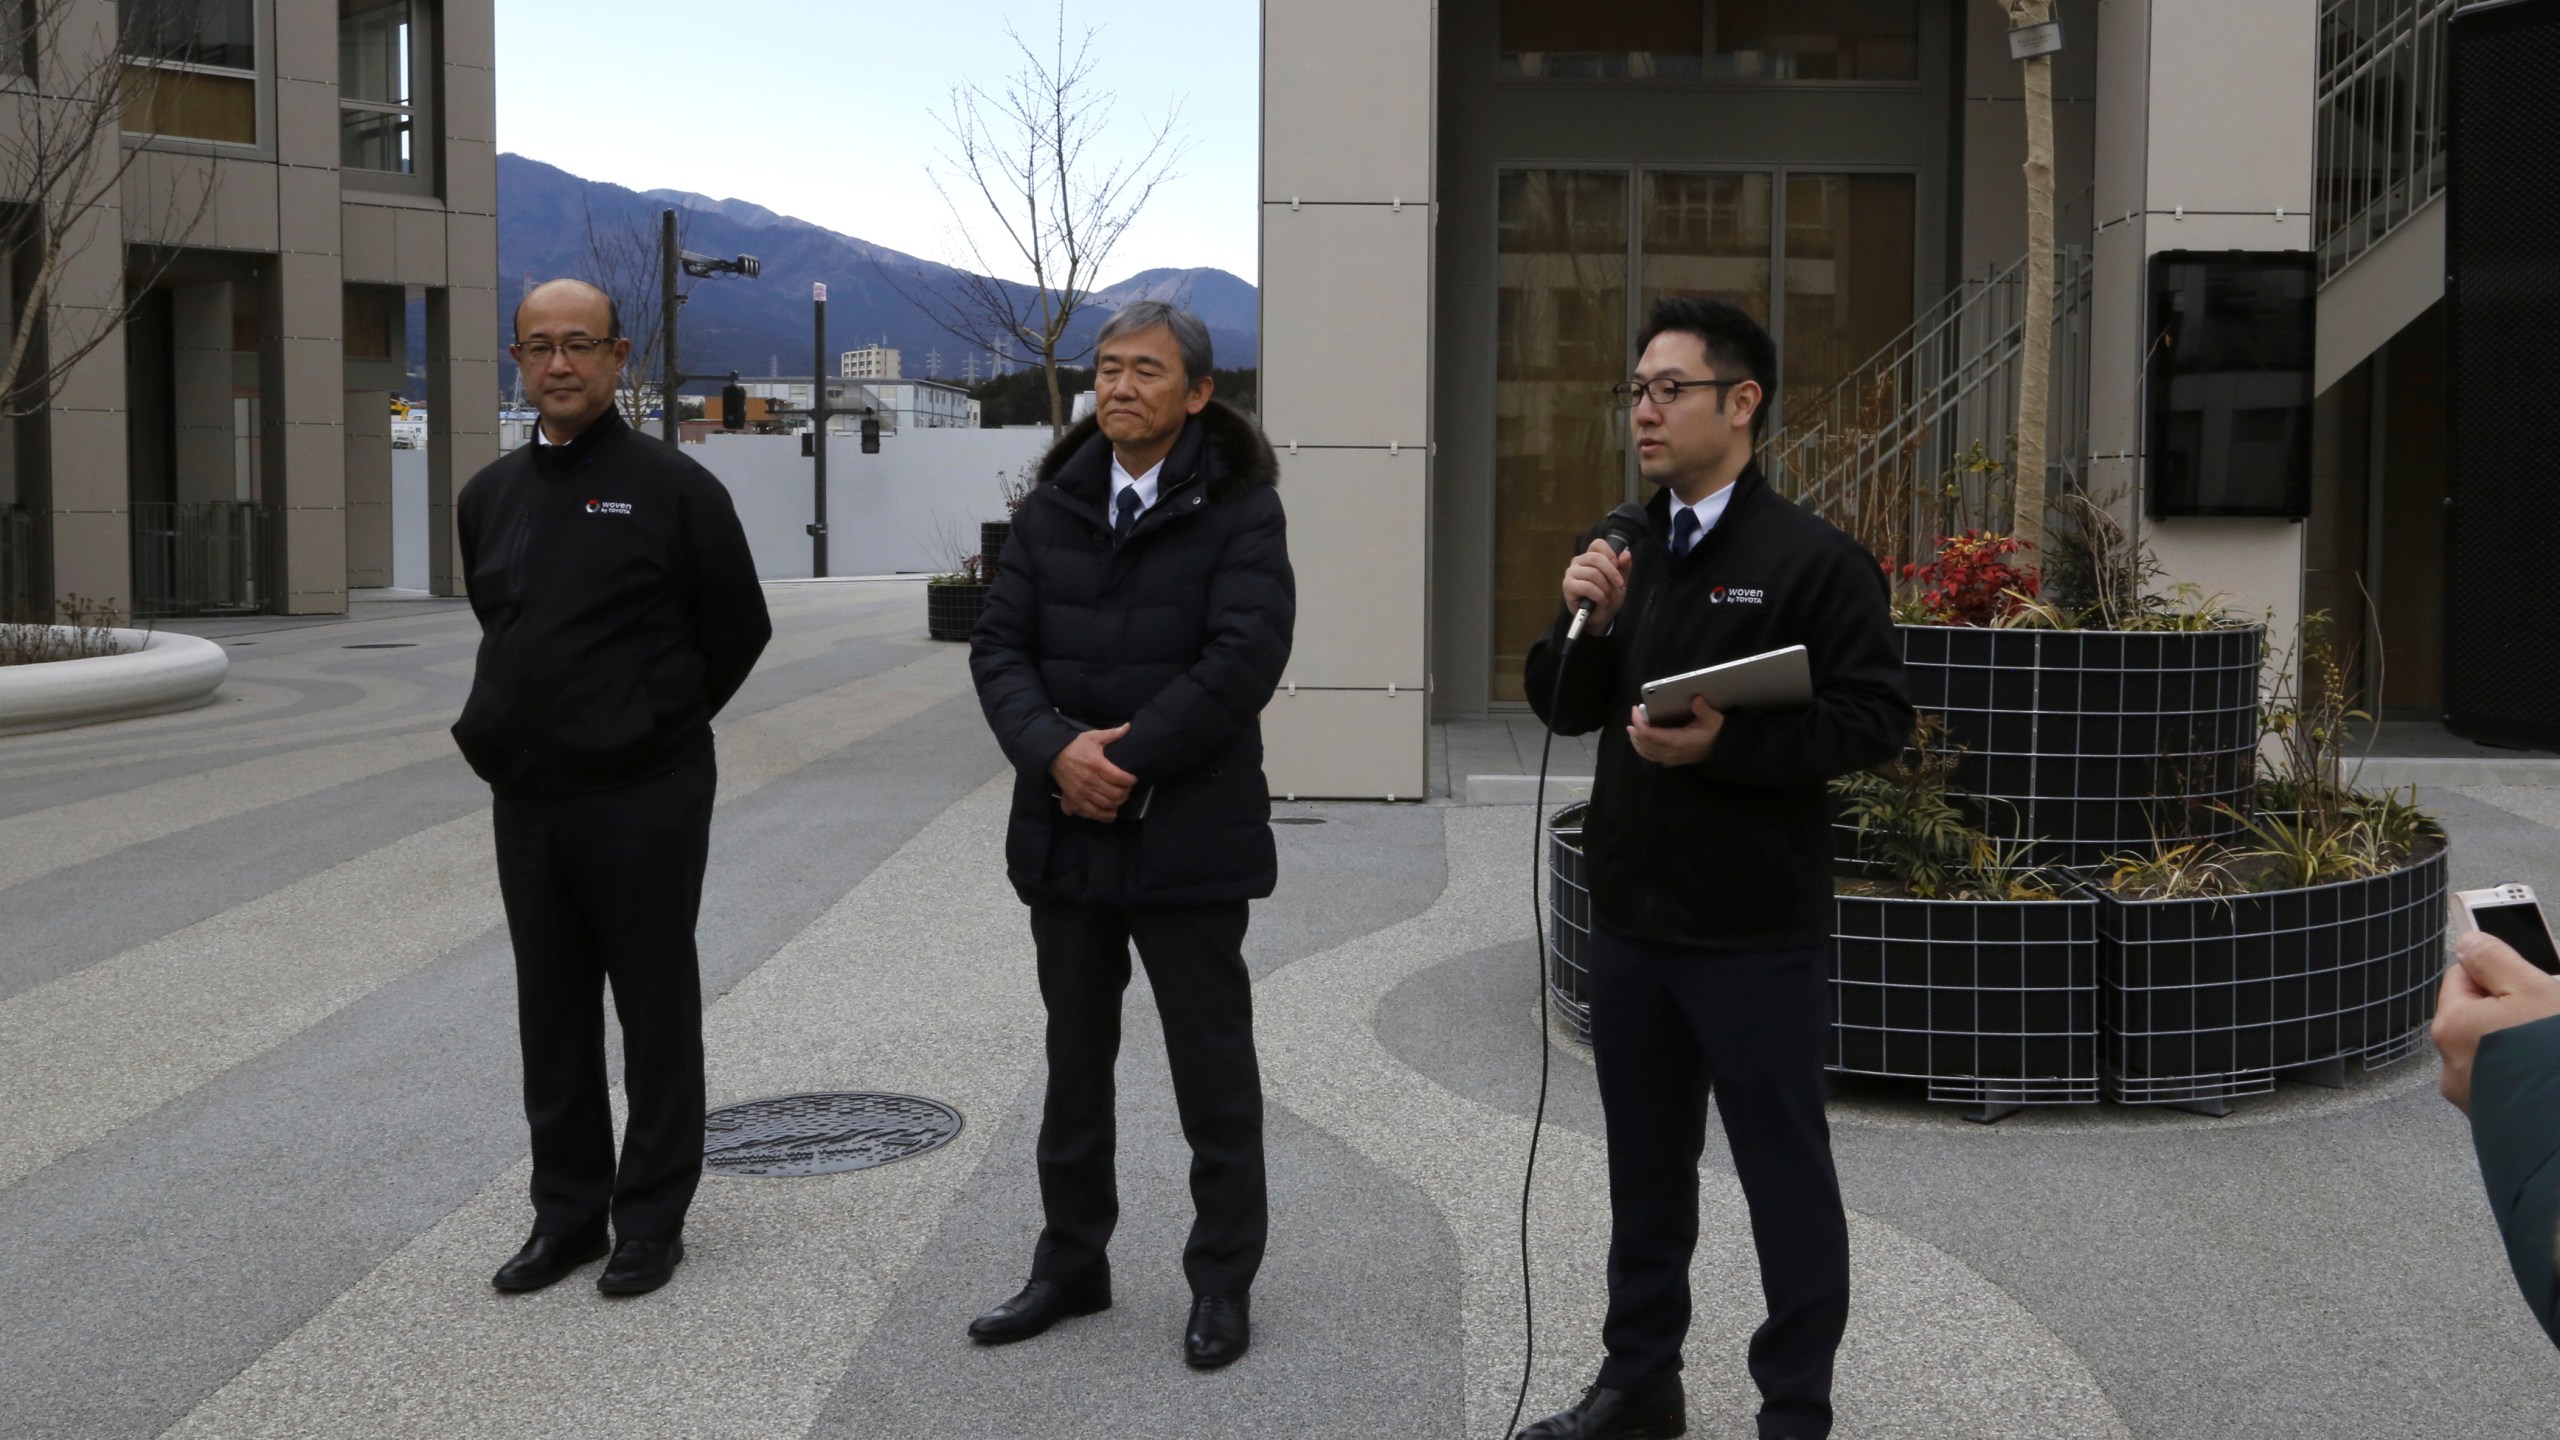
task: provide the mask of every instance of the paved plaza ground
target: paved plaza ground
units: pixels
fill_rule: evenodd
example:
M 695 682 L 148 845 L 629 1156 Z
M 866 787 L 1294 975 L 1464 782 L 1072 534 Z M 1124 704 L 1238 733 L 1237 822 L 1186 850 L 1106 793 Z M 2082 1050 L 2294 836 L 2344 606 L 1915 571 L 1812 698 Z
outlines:
M 814 1179 L 706 1179 L 674 1283 L 636 1302 L 601 1299 L 585 1275 L 534 1296 L 498 1297 L 486 1283 L 529 1224 L 510 964 L 491 863 L 487 798 L 443 733 L 466 690 L 477 627 L 450 602 L 368 602 L 346 621 L 190 624 L 232 646 L 233 676 L 217 704 L 190 713 L 0 741 L 0 1435 L 38 1437 L 1172 1437 L 1326 1435 L 1492 1440 L 1509 1410 L 1522 1346 L 1516 1208 L 1539 1060 L 1527 805 L 1285 805 L 1280 893 L 1257 907 L 1250 939 L 1275 1212 L 1250 1356 L 1228 1371 L 1195 1375 L 1180 1363 L 1185 1158 L 1144 979 L 1133 987 L 1122 1067 L 1122 1221 L 1112 1310 L 1014 1348 L 975 1350 L 962 1327 L 1023 1278 L 1037 1221 L 1031 1162 L 1043 1073 L 1028 927 L 1000 872 L 1005 769 L 971 698 L 962 647 L 928 643 L 912 582 L 775 585 L 776 642 L 720 726 L 721 789 L 702 931 L 712 1103 L 831 1088 L 912 1092 L 957 1106 L 967 1125 L 944 1149 L 874 1170 Z M 1857 1287 L 1838 1388 L 1841 1440 L 2540 1438 L 2560 1431 L 2560 1364 L 2513 1292 L 2463 1129 L 2424 1055 L 2335 1091 L 2289 1085 L 2222 1118 L 2109 1109 L 2027 1113 L 1986 1128 L 1890 1087 L 1848 1086 L 1833 1104 Z M 1562 1045 L 1533 1215 L 1539 1347 L 1531 1414 L 1571 1401 L 1597 1362 L 1606 1210 L 1589 1057 Z M 1689 1377 L 1694 1436 L 1748 1437 L 1753 1400 L 1740 1355 L 1760 1303 L 1737 1191 L 1719 1139 L 1710 1141 Z M 2560 787 L 2431 788 L 2462 886 L 2518 879 L 2560 894 Z M 1435 745 L 1445 792 L 1455 756 L 1511 747 L 1480 730 Z

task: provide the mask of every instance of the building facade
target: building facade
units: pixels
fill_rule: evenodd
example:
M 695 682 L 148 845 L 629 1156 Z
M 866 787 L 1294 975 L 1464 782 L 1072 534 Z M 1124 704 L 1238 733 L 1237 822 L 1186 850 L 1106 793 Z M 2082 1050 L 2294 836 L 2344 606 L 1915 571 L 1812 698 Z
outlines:
M 133 161 L 79 227 L 34 338 L 80 358 L 15 430 L 0 491 L 0 573 L 12 609 L 47 609 L 69 595 L 143 614 L 344 612 L 350 588 L 391 584 L 392 398 L 411 385 L 411 327 L 422 325 L 430 457 L 430 582 L 440 594 L 461 591 L 451 510 L 455 489 L 497 453 L 498 356 L 492 0 L 35 0 L 31 85 L 0 91 L 0 108 L 52 104 L 103 65 L 122 70 L 123 102 L 98 125 L 100 152 Z M 30 263 L 21 257 L 10 324 L 24 302 Z
M 901 352 L 896 348 L 877 345 L 841 353 L 839 378 L 858 380 L 895 380 L 901 378 Z
M 1724 297 L 1762 319 L 1782 350 L 1767 464 L 1783 489 L 1824 506 L 1874 492 L 1874 472 L 1831 458 L 1860 435 L 1905 435 L 1903 478 L 1960 484 L 2011 453 L 2026 223 L 2022 86 L 2004 7 L 1964 0 L 1736 0 L 1602 8 L 1552 0 L 1264 0 L 1262 411 L 1288 480 L 1302 594 L 1298 651 L 1268 726 L 1276 792 L 1333 796 L 1420 796 L 1429 720 L 1521 708 L 1524 653 L 1549 620 L 1571 539 L 1640 487 L 1606 386 L 1628 373 L 1644 307 L 1665 292 Z M 2280 645 L 2314 609 L 2392 660 L 2381 705 L 2417 712 L 2437 703 L 2441 557 L 2381 539 L 2441 498 L 2441 379 L 2442 125 L 2425 109 L 2450 0 L 2060 0 L 2064 49 L 2054 61 L 2057 290 L 2047 484 L 2109 501 L 2179 582 L 2271 619 Z M 2149 517 L 2142 411 L 2156 258 L 2179 252 L 2297 257 L 2317 275 L 2317 377 L 2309 516 Z M 1903 502 L 1908 521 L 1877 532 L 1878 550 L 1925 551 L 1945 513 Z

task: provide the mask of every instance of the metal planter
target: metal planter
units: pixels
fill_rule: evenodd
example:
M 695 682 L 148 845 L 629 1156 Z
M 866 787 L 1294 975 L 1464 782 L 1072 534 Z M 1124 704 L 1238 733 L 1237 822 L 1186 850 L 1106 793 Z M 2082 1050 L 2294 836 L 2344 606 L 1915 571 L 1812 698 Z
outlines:
M 2271 1091 L 2280 1073 L 2341 1085 L 2347 1060 L 2370 1070 L 2406 1057 L 2423 1043 L 2443 965 L 2448 851 L 2439 843 L 2406 868 L 2385 875 L 2308 888 L 2220 898 L 2131 901 L 2100 892 L 2098 919 L 2107 1094 L 2118 1101 L 2220 1108 L 2229 1098 Z
M 966 642 L 985 607 L 991 586 L 983 581 L 932 581 L 927 583 L 928 631 L 931 640 Z
M 2024 1104 L 2094 1103 L 2100 1094 L 2100 1033 L 2096 902 L 2084 896 L 2034 901 L 1931 900 L 1843 895 L 1836 897 L 1833 1052 L 1829 1068 L 1842 1073 L 1922 1081 L 1932 1101 L 1975 1104 L 1988 1120 Z
M 1545 975 L 1550 1000 L 1573 1034 L 1587 1042 L 1592 1034 L 1588 961 L 1592 916 L 1582 841 L 1586 802 L 1575 802 L 1554 810 L 1546 825 L 1548 929 Z

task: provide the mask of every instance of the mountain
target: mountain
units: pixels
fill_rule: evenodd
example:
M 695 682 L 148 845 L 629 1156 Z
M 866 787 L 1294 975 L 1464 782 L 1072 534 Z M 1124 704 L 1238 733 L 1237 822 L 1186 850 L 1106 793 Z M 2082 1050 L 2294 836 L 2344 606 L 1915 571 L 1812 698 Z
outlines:
M 729 275 L 693 283 L 682 315 L 682 364 L 688 374 L 807 374 L 812 361 L 811 283 L 829 285 L 828 370 L 836 353 L 883 341 L 902 351 L 905 374 L 924 376 L 936 351 L 942 378 L 959 378 L 967 346 L 940 327 L 908 297 L 932 302 L 952 296 L 964 273 L 744 201 L 664 188 L 645 193 L 582 178 L 518 154 L 499 157 L 499 261 L 502 334 L 511 334 L 512 310 L 525 281 L 588 273 L 588 216 L 601 229 L 625 229 L 654 238 L 661 209 L 681 210 L 685 249 L 719 256 L 756 255 L 763 268 L 755 281 Z M 1110 312 L 1138 298 L 1170 298 L 1195 310 L 1209 326 L 1221 366 L 1252 365 L 1257 354 L 1258 296 L 1254 286 L 1222 270 L 1150 269 L 1101 290 L 1069 330 L 1067 350 L 1081 349 Z

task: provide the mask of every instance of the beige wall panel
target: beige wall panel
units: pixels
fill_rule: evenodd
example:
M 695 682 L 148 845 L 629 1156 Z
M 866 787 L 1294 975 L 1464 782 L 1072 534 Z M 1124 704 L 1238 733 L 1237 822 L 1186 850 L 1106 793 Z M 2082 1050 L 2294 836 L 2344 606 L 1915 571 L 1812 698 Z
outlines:
M 495 138 L 494 72 L 482 66 L 450 64 L 445 69 L 445 104 L 444 121 L 448 135 L 452 138 L 494 143 Z
M 67 511 L 57 508 L 52 515 L 54 601 L 75 597 L 92 604 L 108 604 L 120 614 L 129 614 L 132 600 L 131 565 L 128 516 L 121 508 L 101 511 Z M 120 469 L 124 452 L 120 425 L 114 455 Z
M 121 515 L 129 499 L 130 484 L 127 469 L 127 419 L 120 410 L 55 410 L 48 416 L 49 446 L 52 461 L 51 508 L 57 512 L 108 511 Z M 118 371 L 122 362 L 120 347 L 114 347 Z
M 2232 4 L 2229 0 L 2151 0 L 2151 90 L 2148 147 L 2149 200 L 2154 210 L 2183 205 L 2191 210 L 2303 211 L 2310 207 L 2316 125 L 2314 76 L 2318 16 L 2311 3 Z
M 1427 0 L 1293 0 L 1285 5 L 1265 5 L 1263 143 L 1266 200 L 1425 201 L 1433 194 L 1432 114 L 1436 72 L 1434 6 Z
M 2100 7 L 2098 19 L 2097 137 L 2095 205 L 2101 221 L 2114 219 L 2144 206 L 2148 175 L 2145 156 L 2150 104 L 2148 12 L 2147 0 L 2118 0 Z
M 394 208 L 395 244 L 399 273 L 404 283 L 440 287 L 446 285 L 445 215 L 439 210 Z
M 2288 520 L 2245 518 L 2145 519 L 2142 534 L 2165 570 L 2165 584 L 2195 584 L 2207 595 L 2224 597 L 2228 608 L 2251 619 L 2268 618 L 2270 654 L 2282 656 L 2300 630 L 2304 562 L 2303 525 Z
M 286 565 L 281 608 L 286 614 L 341 614 L 346 612 L 346 519 L 341 507 L 292 509 L 282 512 L 274 522 L 281 526 Z M 333 428 L 319 436 L 336 454 L 333 465 L 344 465 L 341 436 Z
M 325 83 L 334 89 L 340 76 L 336 29 L 326 8 L 312 0 L 296 4 L 289 0 L 280 0 L 275 31 L 275 74 L 280 78 Z
M 341 223 L 342 266 L 345 280 L 350 283 L 400 283 L 397 268 L 394 212 L 384 207 L 349 203 L 342 208 Z
M 496 145 L 489 141 L 454 139 L 445 146 L 445 187 L 452 211 L 494 217 L 496 206 Z
M 496 291 L 456 286 L 452 289 L 457 309 L 452 325 L 454 352 L 457 364 L 476 362 L 486 366 L 493 377 L 498 367 L 501 344 Z M 494 434 L 495 420 L 493 411 L 487 421 Z M 488 393 L 494 397 L 496 382 L 492 377 Z
M 54 411 L 107 412 L 121 414 L 125 408 L 126 385 L 122 345 L 112 341 L 93 352 L 63 376 L 51 400 Z M 53 344 L 66 349 L 93 338 L 99 326 L 112 323 L 113 315 L 92 309 L 70 312 L 58 309 L 53 314 Z
M 1423 206 L 1264 206 L 1262 401 L 1266 431 L 1276 445 L 1414 446 L 1427 440 L 1430 365 L 1431 213 Z
M 447 216 L 448 252 L 447 281 L 453 288 L 494 291 L 498 285 L 498 248 L 497 223 L 494 216 L 457 213 Z
M 278 187 L 276 167 L 256 162 L 225 162 L 221 167 L 213 197 L 215 243 L 224 248 L 272 253 L 278 249 Z
M 1419 449 L 1393 455 L 1377 450 L 1305 451 L 1282 460 L 1281 496 L 1287 511 L 1298 606 L 1291 663 L 1284 679 L 1304 686 L 1417 688 L 1425 684 L 1427 459 Z
M 2314 393 L 2325 391 L 2444 296 L 2446 271 L 2445 226 L 2446 201 L 2439 195 L 2319 292 L 2315 340 Z
M 283 165 L 333 169 L 340 161 L 341 149 L 338 90 L 333 77 L 327 81 L 278 79 L 274 82 L 277 158 Z
M 268 320 L 269 332 L 291 341 L 329 341 L 331 352 L 327 357 L 334 365 L 338 357 L 335 352 L 345 321 L 341 272 L 333 257 L 298 255 L 281 257 L 278 263 L 289 265 L 292 282 L 284 287 L 280 310 Z M 302 384 L 306 376 L 294 375 L 289 383 Z M 333 381 L 337 372 L 327 372 Z
M 207 192 L 218 173 L 217 162 L 210 157 L 153 151 L 139 155 L 120 183 L 120 201 L 128 244 L 218 245 L 218 220 Z
M 1274 797 L 1365 799 L 1426 799 L 1427 698 L 1416 692 L 1301 690 L 1293 695 L 1283 689 L 1262 714 L 1267 780 Z
M 278 170 L 278 251 L 311 255 L 336 255 L 342 242 L 342 193 L 338 171 L 299 167 L 285 167 Z
M 2144 221 L 2138 220 L 2101 229 L 2094 242 L 2090 379 L 2090 448 L 2093 455 L 2126 454 L 2134 448 L 2138 431 L 2137 388 L 2146 346 L 2142 332 L 2145 302 L 2141 277 L 2147 253 L 2144 244 Z
M 441 39 L 448 68 L 463 67 L 492 68 L 495 61 L 494 0 L 448 0 L 442 15 L 443 31 Z
M 2189 215 L 2181 219 L 2155 205 L 2147 229 L 2148 242 L 2154 253 L 2171 250 L 2228 250 L 2265 251 L 2309 248 L 2311 240 L 2310 217 L 2306 210 L 2291 210 L 2280 220 L 2269 214 L 2245 215 Z

